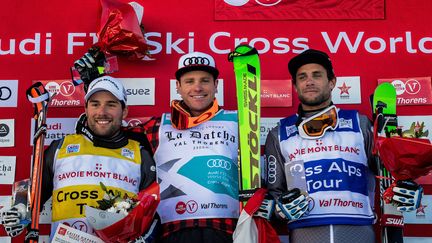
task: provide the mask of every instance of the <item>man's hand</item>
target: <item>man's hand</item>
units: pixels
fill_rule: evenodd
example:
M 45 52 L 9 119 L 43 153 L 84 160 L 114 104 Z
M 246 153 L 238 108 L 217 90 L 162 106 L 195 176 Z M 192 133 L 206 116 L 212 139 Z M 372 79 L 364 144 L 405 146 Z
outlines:
M 87 88 L 91 81 L 103 75 L 103 69 L 101 74 L 100 68 L 104 69 L 104 64 L 106 59 L 104 53 L 97 47 L 91 47 L 82 57 L 74 62 L 74 66 L 80 75 L 81 78 L 84 83 L 85 92 L 87 92 Z
M 2 212 L 1 215 L 1 224 L 4 225 L 5 230 L 10 237 L 14 237 L 22 233 L 26 226 L 26 225 L 21 223 L 21 220 L 24 220 L 26 216 L 26 206 L 21 203 L 16 205 L 10 209 Z
M 275 200 L 269 198 L 265 198 L 267 199 L 264 199 L 259 208 L 254 214 L 254 216 L 256 216 L 264 218 L 268 220 L 270 220 L 273 214 L 275 207 Z
M 89 69 L 94 67 L 95 61 L 95 60 L 92 55 L 88 52 L 87 52 L 79 59 L 74 62 L 74 66 L 76 67 L 78 71 L 82 70 L 85 68 L 89 68 Z
M 295 188 L 283 194 L 277 199 L 276 208 L 276 213 L 283 219 L 290 220 L 296 220 L 303 216 L 308 210 L 308 198 L 301 194 L 300 190 L 297 188 Z
M 395 193 L 392 198 L 393 202 L 397 205 L 397 210 L 403 212 L 407 212 L 412 211 L 416 209 L 420 206 L 423 193 L 423 188 L 415 182 L 411 180 L 401 180 L 396 182 L 396 186 L 391 190 Z

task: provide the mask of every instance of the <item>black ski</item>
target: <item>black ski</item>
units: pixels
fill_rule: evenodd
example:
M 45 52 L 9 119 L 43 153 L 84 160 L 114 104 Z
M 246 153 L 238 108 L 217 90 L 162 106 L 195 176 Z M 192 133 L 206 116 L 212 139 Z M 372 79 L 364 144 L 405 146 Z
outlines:
M 46 122 L 46 115 L 50 97 L 48 92 L 44 87 L 42 83 L 38 82 L 30 87 L 27 91 L 27 99 L 34 104 L 34 109 L 35 129 L 33 142 L 33 146 L 32 169 L 29 188 L 30 192 L 30 198 L 28 202 L 27 208 L 30 213 L 31 222 L 27 227 L 27 232 L 25 238 L 25 242 L 38 242 L 39 236 L 39 218 L 41 205 L 40 204 L 43 163 L 44 149 L 44 141 L 47 129 Z

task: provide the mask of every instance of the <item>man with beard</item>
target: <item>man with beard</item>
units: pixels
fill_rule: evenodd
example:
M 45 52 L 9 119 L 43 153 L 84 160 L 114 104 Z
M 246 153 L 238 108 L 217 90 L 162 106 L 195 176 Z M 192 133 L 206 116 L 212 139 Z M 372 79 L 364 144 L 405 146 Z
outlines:
M 373 209 L 374 201 L 374 172 L 378 169 L 372 153 L 373 136 L 370 122 L 367 117 L 353 110 L 338 109 L 331 101 L 331 92 L 335 86 L 336 79 L 331 61 L 328 55 L 321 51 L 309 49 L 291 59 L 288 66 L 300 103 L 297 114 L 284 118 L 268 135 L 265 145 L 265 154 L 268 174 L 267 176 L 269 193 L 275 200 L 276 209 L 273 218 L 287 221 L 290 232 L 290 242 L 376 242 L 373 227 L 375 217 Z M 408 184 L 415 186 L 412 197 L 395 193 L 394 202 L 404 211 L 413 210 L 418 207 L 421 197 L 421 187 L 409 180 Z M 402 204 L 413 198 L 414 203 Z M 399 191 L 405 188 L 395 187 Z
M 103 76 L 94 80 L 89 84 L 85 99 L 85 112 L 77 122 L 76 134 L 67 135 L 62 139 L 53 141 L 45 151 L 42 184 L 42 191 L 41 202 L 42 206 L 52 195 L 52 213 L 51 236 L 53 236 L 58 225 L 62 223 L 72 226 L 77 225 L 81 226 L 79 230 L 95 235 L 94 231 L 85 216 L 85 205 L 94 207 L 98 206 L 97 200 L 102 200 L 105 194 L 100 185 L 100 181 L 109 189 L 131 197 L 136 196 L 140 190 L 144 189 L 154 182 L 156 178 L 154 161 L 149 146 L 145 147 L 137 141 L 130 139 L 126 133 L 122 131 L 121 126 L 128 113 L 126 90 L 118 79 L 108 76 Z M 2 213 L 2 222 L 9 236 L 13 237 L 21 233 L 26 226 L 19 221 L 25 216 L 25 207 L 22 203 Z

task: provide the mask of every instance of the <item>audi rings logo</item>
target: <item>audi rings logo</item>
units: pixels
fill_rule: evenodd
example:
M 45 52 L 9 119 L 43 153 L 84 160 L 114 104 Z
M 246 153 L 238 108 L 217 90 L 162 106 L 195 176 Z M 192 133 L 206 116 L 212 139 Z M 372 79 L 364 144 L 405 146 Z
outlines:
M 10 88 L 6 86 L 2 86 L 1 88 L 0 86 L 0 100 L 4 101 L 9 99 L 11 97 L 12 93 L 11 89 Z
M 270 156 L 269 156 L 267 160 L 268 166 L 268 183 L 273 184 L 276 182 L 276 167 L 277 169 L 276 158 L 272 155 Z
M 210 168 L 221 168 L 226 170 L 230 170 L 232 166 L 230 162 L 222 159 L 209 159 L 207 162 L 207 166 Z
M 210 65 L 210 60 L 208 58 L 204 57 L 188 57 L 183 61 L 183 65 L 185 66 L 196 65 Z

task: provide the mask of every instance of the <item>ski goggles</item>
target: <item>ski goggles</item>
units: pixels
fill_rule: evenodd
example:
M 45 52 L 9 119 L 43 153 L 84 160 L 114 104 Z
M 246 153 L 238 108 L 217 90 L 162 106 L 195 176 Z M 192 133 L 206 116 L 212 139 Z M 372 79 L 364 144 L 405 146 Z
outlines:
M 213 118 L 220 108 L 216 99 L 214 99 L 212 106 L 205 112 L 200 115 L 196 117 L 192 117 L 190 113 L 183 107 L 181 101 L 177 100 L 173 100 L 171 103 L 171 122 L 173 126 L 177 129 L 182 130 L 197 126 L 198 125 Z
M 336 107 L 333 105 L 324 110 L 302 121 L 298 127 L 299 134 L 302 138 L 309 139 L 317 139 L 323 137 L 326 131 L 330 129 L 335 130 L 338 124 L 338 115 Z

